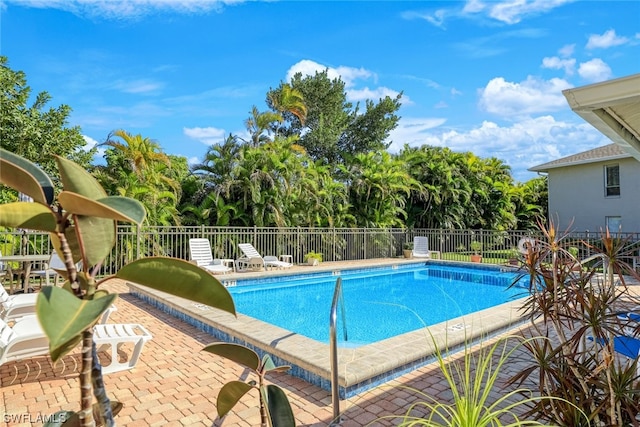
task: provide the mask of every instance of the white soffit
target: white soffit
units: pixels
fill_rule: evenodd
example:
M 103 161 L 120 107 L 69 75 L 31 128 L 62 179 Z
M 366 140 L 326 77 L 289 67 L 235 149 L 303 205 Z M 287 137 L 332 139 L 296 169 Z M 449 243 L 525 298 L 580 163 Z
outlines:
M 566 90 L 562 91 L 572 110 L 614 142 L 622 146 L 627 152 L 640 161 L 640 73 L 629 76 L 591 85 Z

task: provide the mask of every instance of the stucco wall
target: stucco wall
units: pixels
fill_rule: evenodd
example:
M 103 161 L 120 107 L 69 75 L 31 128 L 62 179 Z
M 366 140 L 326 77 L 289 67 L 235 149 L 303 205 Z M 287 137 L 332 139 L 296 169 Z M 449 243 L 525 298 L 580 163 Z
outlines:
M 607 216 L 622 216 L 622 232 L 640 232 L 640 162 L 632 158 L 627 158 L 618 160 L 571 166 L 549 170 L 548 176 L 549 192 L 549 213 L 561 230 L 565 230 L 573 220 L 571 231 L 598 231 L 605 228 Z M 618 164 L 620 168 L 620 196 L 612 197 L 605 197 L 604 178 L 604 165 Z

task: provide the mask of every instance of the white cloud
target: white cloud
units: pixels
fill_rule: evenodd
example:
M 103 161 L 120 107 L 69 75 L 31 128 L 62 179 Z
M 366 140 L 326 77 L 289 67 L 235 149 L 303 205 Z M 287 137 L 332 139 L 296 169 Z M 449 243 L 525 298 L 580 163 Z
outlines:
M 85 140 L 85 144 L 82 148 L 82 150 L 87 151 L 87 152 L 98 145 L 100 143 L 94 139 L 86 135 L 82 135 L 83 139 Z M 104 155 L 105 151 L 105 147 L 99 147 L 97 151 L 97 154 L 101 159 Z
M 210 145 L 221 142 L 225 139 L 225 133 L 224 129 L 220 129 L 212 127 L 195 127 L 193 128 L 183 128 L 183 133 L 187 136 L 191 138 L 195 139 L 201 142 L 206 145 Z
M 441 28 L 445 28 L 445 21 L 449 18 L 471 18 L 481 15 L 485 15 L 492 19 L 511 25 L 519 22 L 525 18 L 545 13 L 555 8 L 576 0 L 508 0 L 498 1 L 468 0 L 461 9 L 458 5 L 453 7 L 444 9 L 439 9 L 429 13 L 410 11 L 403 13 L 403 18 L 408 19 L 423 19 L 437 27 Z
M 508 126 L 501 126 L 495 122 L 485 121 L 480 125 L 465 131 L 441 127 L 444 119 L 411 119 L 407 122 L 402 118 L 397 129 L 391 132 L 393 143 L 389 150 L 393 152 L 399 151 L 405 143 L 415 147 L 425 145 L 447 147 L 457 152 L 472 152 L 481 157 L 496 157 L 510 166 L 514 172 L 514 178 L 522 182 L 532 178 L 536 175 L 525 170 L 529 168 L 555 159 L 610 143 L 603 135 L 590 125 L 579 121 L 575 123 L 558 121 L 552 115 L 526 119 Z M 425 125 L 420 126 L 421 120 Z
M 79 16 L 100 19 L 139 19 L 147 15 L 160 11 L 184 14 L 198 14 L 221 11 L 223 6 L 242 2 L 238 0 L 139 0 L 133 1 L 127 0 L 10 0 L 4 0 L 8 3 L 15 3 L 25 7 L 58 9 L 72 13 Z
M 562 90 L 572 87 L 566 80 L 556 78 L 546 81 L 528 75 L 526 80 L 520 83 L 508 82 L 502 77 L 492 79 L 480 92 L 479 107 L 483 110 L 505 118 L 510 117 L 520 117 L 533 114 L 559 110 L 566 107 L 566 100 L 562 94 Z
M 347 99 L 354 102 L 368 100 L 372 100 L 376 101 L 387 96 L 394 98 L 398 96 L 399 92 L 385 87 L 379 87 L 372 90 L 367 87 L 361 89 L 352 89 L 346 91 L 347 95 Z M 402 98 L 402 104 L 407 105 L 412 103 L 408 97 L 403 94 Z
M 564 46 L 558 50 L 558 52 L 560 56 L 565 58 L 569 57 L 574 54 L 575 48 L 575 44 L 570 44 Z
M 392 141 L 388 151 L 396 153 L 406 144 L 413 146 L 420 146 L 424 144 L 423 141 L 431 135 L 427 131 L 443 125 L 447 120 L 443 118 L 414 118 L 402 117 L 399 121 L 397 127 L 390 132 L 389 140 Z
M 621 36 L 617 36 L 615 30 L 611 29 L 601 35 L 595 34 L 590 35 L 586 47 L 587 49 L 606 48 L 621 45 L 627 43 L 629 39 Z
M 499 21 L 509 24 L 516 24 L 526 17 L 547 12 L 555 8 L 574 0 L 508 0 L 503 2 L 492 3 L 489 9 L 489 16 Z
M 576 60 L 572 58 L 564 59 L 555 56 L 553 57 L 547 57 L 543 58 L 542 65 L 543 68 L 556 69 L 562 69 L 568 75 L 572 75 L 574 72 Z
M 578 70 L 578 74 L 585 80 L 592 83 L 604 81 L 609 79 L 612 75 L 611 69 L 605 62 L 598 58 L 595 58 L 591 60 L 580 64 Z
M 286 81 L 290 81 L 296 73 L 300 73 L 304 76 L 314 76 L 316 72 L 322 72 L 326 70 L 329 79 L 341 79 L 344 83 L 347 100 L 355 102 L 368 99 L 376 101 L 387 96 L 394 98 L 400 93 L 398 91 L 385 87 L 377 87 L 372 89 L 368 87 L 360 88 L 356 88 L 359 81 L 372 79 L 374 83 L 377 81 L 377 76 L 372 72 L 363 68 L 357 68 L 344 66 L 340 66 L 336 68 L 326 66 L 310 60 L 301 60 L 289 68 L 286 75 Z M 405 95 L 402 96 L 402 104 L 410 104 L 413 102 Z
M 142 79 L 141 80 L 125 81 L 119 81 L 114 84 L 114 89 L 127 93 L 136 94 L 156 93 L 165 86 L 163 83 L 156 82 L 148 80 Z
M 304 76 L 313 76 L 317 72 L 322 72 L 326 70 L 328 78 L 334 80 L 332 79 L 340 78 L 345 84 L 345 89 L 355 85 L 355 81 L 361 79 L 368 79 L 371 77 L 375 77 L 373 73 L 362 68 L 357 68 L 342 66 L 335 68 L 329 67 L 310 60 L 302 60 L 290 67 L 290 68 L 287 72 L 286 77 L 286 81 L 290 81 L 296 73 L 300 73 Z

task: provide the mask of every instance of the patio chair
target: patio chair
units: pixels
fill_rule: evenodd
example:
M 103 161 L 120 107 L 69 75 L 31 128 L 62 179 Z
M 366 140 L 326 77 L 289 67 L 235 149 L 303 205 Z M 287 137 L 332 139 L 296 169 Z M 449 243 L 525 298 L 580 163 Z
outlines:
M 39 270 L 31 270 L 30 276 L 34 276 L 39 278 L 40 282 L 40 287 L 42 287 L 44 278 L 46 286 L 50 286 L 50 279 L 52 276 L 54 280 L 53 284 L 57 286 L 58 278 L 61 277 L 57 270 L 67 270 L 63 260 L 60 257 L 55 250 L 51 254 L 49 261 L 43 264 Z
M 279 260 L 274 256 L 270 256 L 262 257 L 252 244 L 248 243 L 243 243 L 238 245 L 238 246 L 243 253 L 243 256 L 236 260 L 236 268 L 238 271 L 251 270 L 258 270 L 272 268 L 290 268 L 293 264 Z
M 9 295 L 2 286 L 0 289 L 0 320 L 7 322 L 15 321 L 23 317 L 28 316 L 35 315 L 36 311 L 35 310 L 37 295 L 37 293 L 32 293 Z M 105 311 L 99 323 L 106 323 L 111 313 L 117 310 L 116 305 L 112 305 Z
M 222 263 L 222 260 L 213 258 L 211 246 L 209 240 L 205 238 L 191 238 L 189 242 L 190 260 L 200 267 L 208 271 L 213 274 L 220 273 L 224 274 L 233 270 Z
M 637 338 L 625 335 L 622 335 L 613 337 L 613 344 L 614 352 L 636 362 L 637 374 L 640 377 L 640 338 Z M 608 342 L 604 339 L 596 339 L 597 343 L 603 346 Z M 594 337 L 587 337 L 592 341 Z
M 428 248 L 428 238 L 424 236 L 415 236 L 414 239 L 413 254 L 412 252 L 413 257 L 418 258 L 431 258 L 431 254 Z
M 136 364 L 145 343 L 153 337 L 141 324 L 99 324 L 94 326 L 94 341 L 100 350 L 105 346 L 111 346 L 111 364 L 103 366 L 102 373 L 107 374 L 133 368 Z M 36 316 L 25 316 L 10 326 L 0 319 L 0 365 L 12 361 L 16 361 L 49 354 L 49 341 L 41 327 Z M 127 342 L 134 345 L 131 356 L 123 362 L 118 354 L 119 347 Z

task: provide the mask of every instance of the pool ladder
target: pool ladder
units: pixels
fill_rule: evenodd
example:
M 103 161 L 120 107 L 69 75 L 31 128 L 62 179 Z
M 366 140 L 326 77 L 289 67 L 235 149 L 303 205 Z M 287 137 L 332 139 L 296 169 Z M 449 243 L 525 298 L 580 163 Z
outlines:
M 341 308 L 343 327 L 344 340 L 347 341 L 347 333 L 344 300 L 342 289 L 341 278 L 339 277 L 336 282 L 331 309 L 329 330 L 330 334 L 330 351 L 331 373 L 332 407 L 333 405 L 333 418 L 330 425 L 337 425 L 341 423 L 340 410 L 339 383 L 338 380 L 338 364 L 337 341 L 337 333 L 336 329 L 337 319 L 338 302 L 340 302 Z

